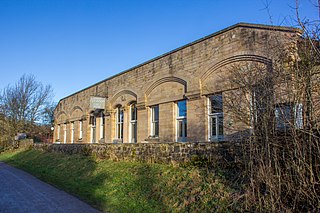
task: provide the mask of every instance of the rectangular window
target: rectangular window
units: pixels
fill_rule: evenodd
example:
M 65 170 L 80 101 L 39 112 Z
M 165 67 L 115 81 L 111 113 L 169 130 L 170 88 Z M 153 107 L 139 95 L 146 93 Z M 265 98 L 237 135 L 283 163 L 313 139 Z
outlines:
M 94 143 L 96 142 L 96 116 L 92 115 L 90 116 L 91 132 L 91 142 Z
M 103 111 L 102 113 L 101 111 L 100 120 L 100 139 L 103 139 L 104 137 L 104 128 L 105 124 Z
M 303 105 L 301 103 L 297 103 L 299 104 L 296 104 L 294 109 L 295 123 L 296 128 L 301 129 L 303 128 Z
M 300 103 L 293 105 L 295 104 L 290 103 L 286 103 L 284 104 L 280 104 L 276 106 L 275 107 L 275 126 L 277 130 L 284 131 L 289 130 L 290 127 L 298 128 L 299 129 L 303 128 L 303 105 Z
M 74 143 L 74 122 L 71 122 L 71 129 L 70 127 L 71 131 L 71 143 Z
M 177 131 L 176 136 L 177 134 L 177 141 L 180 142 L 185 142 L 187 139 L 187 107 L 186 100 L 182 100 L 177 102 L 177 115 L 176 122 L 177 128 L 176 126 Z
M 137 141 L 137 111 L 136 104 L 134 103 L 130 105 L 130 142 L 132 143 L 136 143 Z
M 67 139 L 67 125 L 65 124 L 63 125 L 63 129 L 64 135 L 63 133 L 64 139 L 64 143 L 66 143 Z
M 117 139 L 123 139 L 123 124 L 124 116 L 123 118 L 124 114 L 123 109 L 120 107 L 118 107 L 116 113 L 116 135 Z
M 292 108 L 290 104 L 283 104 L 275 107 L 275 121 L 276 129 L 281 130 L 285 130 L 289 129 L 291 121 L 292 121 L 292 112 L 291 110 Z
M 57 130 L 57 139 L 60 140 L 60 125 L 59 123 Z
M 79 122 L 79 139 L 81 140 L 83 136 L 83 122 L 81 119 Z
M 224 133 L 223 126 L 223 101 L 222 94 L 215 94 L 217 95 L 212 95 L 208 97 L 208 122 L 209 126 L 208 130 L 209 134 L 208 133 L 210 142 L 211 141 L 215 141 L 223 139 L 223 131 Z
M 154 137 L 158 137 L 159 135 L 159 105 L 155 105 L 157 106 L 152 106 L 151 109 L 151 136 Z

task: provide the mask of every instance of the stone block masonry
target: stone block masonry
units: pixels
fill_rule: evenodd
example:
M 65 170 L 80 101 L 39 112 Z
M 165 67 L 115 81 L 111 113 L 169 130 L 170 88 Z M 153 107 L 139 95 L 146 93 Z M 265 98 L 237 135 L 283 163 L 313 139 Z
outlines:
M 153 163 L 176 164 L 182 164 L 189 163 L 193 161 L 202 161 L 216 163 L 237 162 L 241 154 L 241 147 L 239 143 L 223 142 L 216 143 L 200 142 L 192 142 L 182 143 L 176 142 L 174 143 L 137 143 L 97 144 L 34 144 L 33 148 L 37 150 L 62 153 L 67 154 L 78 154 L 95 157 L 102 159 L 117 161 L 135 161 Z
M 263 77 L 273 69 L 274 63 L 279 60 L 278 56 L 272 52 L 280 48 L 282 53 L 291 53 L 291 46 L 295 47 L 300 36 L 300 30 L 293 28 L 239 23 L 166 53 L 74 93 L 60 100 L 54 112 L 54 141 L 58 143 L 116 143 L 172 142 L 189 141 L 187 142 L 229 140 L 245 131 L 250 131 L 251 126 L 248 125 L 250 105 L 246 99 L 252 95 L 248 90 L 244 97 L 234 96 L 240 99 L 240 103 L 246 103 L 238 114 L 247 115 L 240 118 L 237 114 L 232 114 L 233 108 L 227 103 L 235 98 L 230 96 L 231 91 L 236 94 L 240 85 L 231 78 L 240 70 L 245 70 L 249 67 L 259 67 L 259 76 Z M 92 104 L 92 100 L 102 100 L 98 105 Z M 219 111 L 213 112 L 208 109 L 218 107 Z M 220 97 L 218 102 L 213 100 Z M 186 103 L 179 106 L 179 102 Z

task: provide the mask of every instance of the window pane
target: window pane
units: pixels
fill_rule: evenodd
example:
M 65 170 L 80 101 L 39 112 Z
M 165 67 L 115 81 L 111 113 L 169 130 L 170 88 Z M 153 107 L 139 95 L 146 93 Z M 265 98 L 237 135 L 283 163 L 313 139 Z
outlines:
M 210 97 L 211 103 L 211 113 L 216 113 L 223 112 L 223 104 L 222 95 L 220 94 L 216 95 L 214 95 Z
M 94 117 L 92 116 L 90 116 L 89 123 L 91 125 L 95 124 L 94 123 Z
M 184 136 L 187 137 L 187 122 L 185 120 L 184 125 Z
M 183 122 L 184 121 L 180 120 L 178 122 L 178 137 L 183 137 Z
M 131 127 L 132 131 L 131 129 L 132 132 L 131 137 L 132 142 L 136 142 L 137 138 L 137 127 L 136 123 L 131 123 L 132 126 Z
M 155 136 L 158 136 L 159 134 L 159 123 L 157 122 L 155 123 L 154 124 L 154 129 L 155 127 L 154 132 Z
M 120 124 L 117 124 L 117 138 L 120 138 Z
M 182 100 L 184 101 L 180 101 L 177 103 L 178 109 L 178 117 L 185 117 L 187 115 L 187 111 L 186 100 Z
M 102 112 L 101 117 L 101 125 L 104 125 L 105 123 L 104 114 Z
M 297 128 L 303 128 L 303 106 L 300 102 L 299 104 L 296 104 L 295 109 L 295 124 Z
M 277 106 L 275 109 L 276 124 L 277 128 L 282 129 L 289 127 L 291 119 L 291 106 L 289 105 L 280 105 L 282 106 Z
M 121 108 L 120 113 L 120 121 L 122 124 L 123 120 L 123 110 Z
M 137 105 L 133 104 L 131 106 L 131 120 L 137 120 L 137 113 L 136 106 Z
M 212 136 L 216 136 L 217 135 L 216 132 L 216 117 L 211 117 L 211 134 Z
M 159 119 L 159 106 L 155 106 L 151 109 L 153 109 L 153 121 L 158 121 Z

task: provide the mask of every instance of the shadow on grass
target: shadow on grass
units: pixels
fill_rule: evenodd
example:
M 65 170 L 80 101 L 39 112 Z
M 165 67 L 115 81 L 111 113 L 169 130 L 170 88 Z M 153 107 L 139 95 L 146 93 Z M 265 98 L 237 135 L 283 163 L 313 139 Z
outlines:
M 32 174 L 42 180 L 68 192 L 78 197 L 93 206 L 103 211 L 112 212 L 159 212 L 168 211 L 168 209 L 154 192 L 153 189 L 157 181 L 156 172 L 150 165 L 138 163 L 103 161 L 97 161 L 91 157 L 79 155 L 68 155 L 57 153 L 49 153 L 32 150 L 19 151 L 3 160 L 14 166 L 22 169 Z

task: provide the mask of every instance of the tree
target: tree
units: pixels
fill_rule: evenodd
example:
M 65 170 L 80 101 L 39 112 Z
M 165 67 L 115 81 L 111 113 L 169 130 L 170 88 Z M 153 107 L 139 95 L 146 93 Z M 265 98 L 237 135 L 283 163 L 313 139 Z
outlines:
M 265 42 L 265 54 L 271 57 L 271 69 L 258 63 L 240 63 L 230 67 L 229 74 L 223 79 L 233 85 L 233 90 L 229 91 L 224 103 L 227 107 L 233 120 L 240 121 L 252 129 L 252 136 L 244 146 L 244 157 L 243 161 L 244 169 L 248 182 L 246 190 L 246 203 L 249 211 L 270 211 L 274 212 L 288 211 L 298 212 L 315 211 L 320 208 L 320 166 L 320 85 L 320 21 L 300 20 L 298 2 L 296 1 L 297 26 L 301 29 L 301 36 L 285 41 L 276 36 L 270 36 Z
M 52 106 L 52 100 L 51 102 L 53 91 L 51 85 L 44 85 L 40 82 L 36 81 L 35 77 L 32 75 L 28 75 L 24 74 L 15 85 L 9 85 L 1 91 L 0 96 L 0 103 L 3 114 L 11 130 L 10 133 L 11 136 L 15 135 L 18 132 L 30 132 L 35 125 L 43 122 L 45 117 L 49 111 L 48 109 Z

